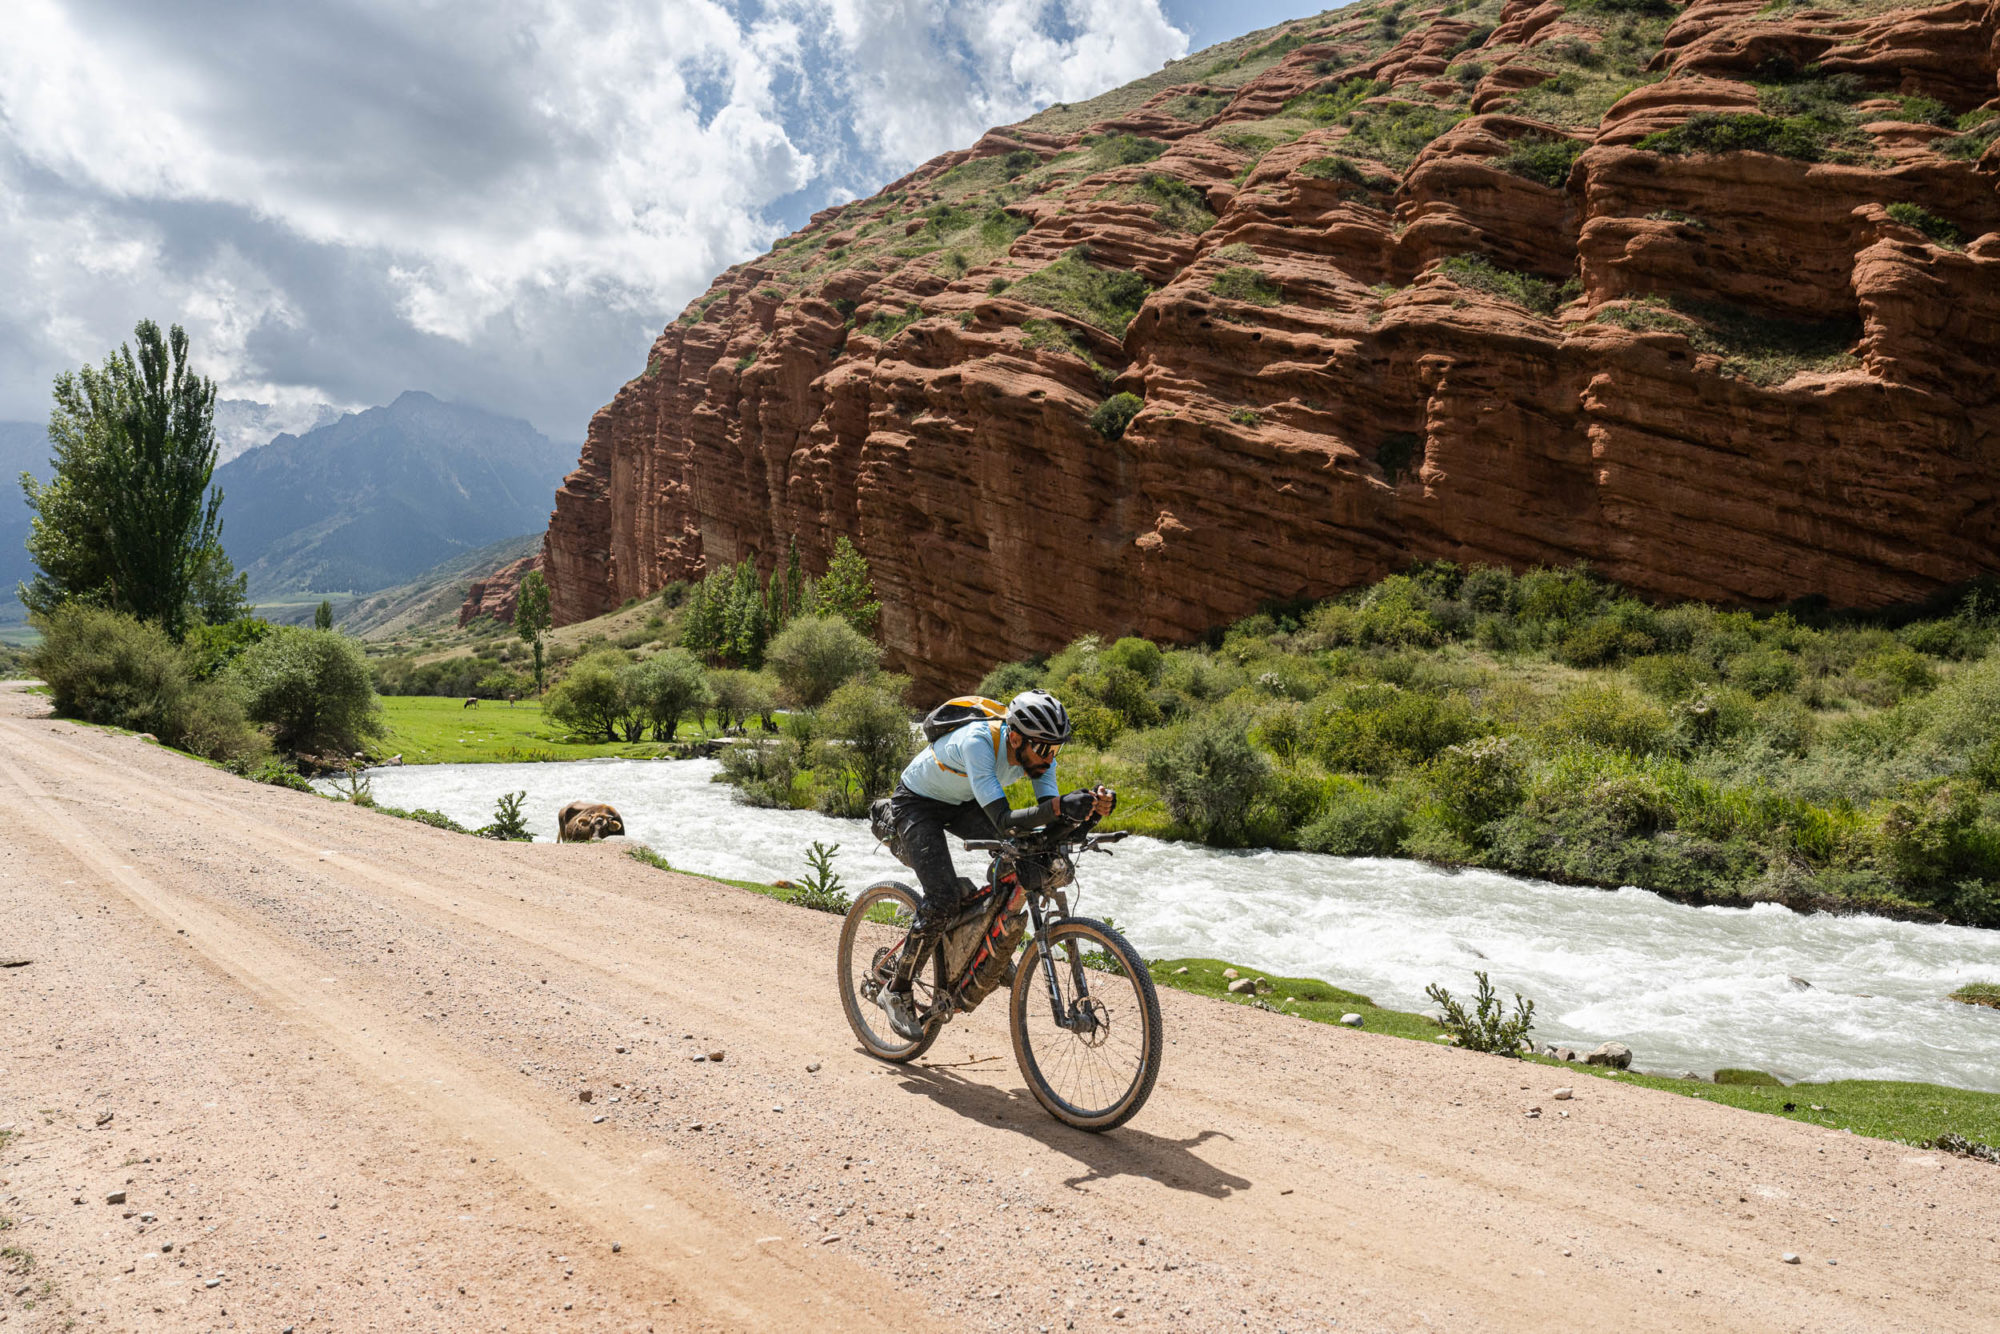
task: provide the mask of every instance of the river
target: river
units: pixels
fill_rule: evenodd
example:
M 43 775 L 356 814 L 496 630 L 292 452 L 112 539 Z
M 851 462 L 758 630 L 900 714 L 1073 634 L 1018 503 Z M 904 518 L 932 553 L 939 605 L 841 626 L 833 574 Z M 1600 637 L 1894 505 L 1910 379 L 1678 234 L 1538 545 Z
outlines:
M 1633 1047 L 1636 1068 L 1674 1074 L 1732 1066 L 1765 1069 L 1789 1079 L 1908 1079 L 2000 1092 L 2000 1012 L 1943 999 L 1968 981 L 2000 981 L 2000 932 L 1857 916 L 1801 915 L 1768 903 L 1747 910 L 1681 906 L 1644 891 L 1577 888 L 1479 871 L 1447 872 L 1409 861 L 1270 851 L 1230 851 L 1136 837 L 1079 865 L 1077 912 L 1114 918 L 1147 958 L 1209 956 L 1285 975 L 1318 977 L 1400 1009 L 1425 1009 L 1425 985 L 1439 981 L 1461 996 L 1474 990 L 1473 969 L 1488 970 L 1497 989 L 1536 1000 L 1536 1039 L 1587 1046 L 1612 1038 Z M 851 890 L 884 876 L 910 876 L 871 839 L 863 822 L 744 806 L 714 776 L 714 761 L 606 761 L 408 766 L 371 771 L 376 799 L 400 807 L 438 809 L 471 828 L 489 822 L 497 795 L 521 790 L 536 839 L 553 839 L 555 811 L 570 800 L 606 801 L 620 809 L 630 833 L 685 870 L 745 880 L 799 879 L 813 841 L 841 845 L 835 865 Z M 961 869 L 977 875 L 974 857 L 960 853 Z

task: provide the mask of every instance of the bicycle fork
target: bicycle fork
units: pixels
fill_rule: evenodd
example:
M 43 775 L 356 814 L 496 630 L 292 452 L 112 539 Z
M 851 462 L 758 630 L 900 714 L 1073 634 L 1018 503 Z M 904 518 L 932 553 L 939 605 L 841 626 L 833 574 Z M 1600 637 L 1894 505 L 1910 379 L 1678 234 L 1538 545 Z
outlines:
M 1037 941 L 1054 1024 L 1065 1031 L 1093 1031 L 1096 1027 L 1096 1014 L 1088 1005 L 1088 986 L 1080 959 L 1072 958 L 1069 962 L 1075 985 L 1076 999 L 1066 1012 L 1062 1003 L 1060 982 L 1056 970 L 1054 947 L 1045 930 L 1039 902 L 1031 897 L 1029 908 L 1034 935 Z

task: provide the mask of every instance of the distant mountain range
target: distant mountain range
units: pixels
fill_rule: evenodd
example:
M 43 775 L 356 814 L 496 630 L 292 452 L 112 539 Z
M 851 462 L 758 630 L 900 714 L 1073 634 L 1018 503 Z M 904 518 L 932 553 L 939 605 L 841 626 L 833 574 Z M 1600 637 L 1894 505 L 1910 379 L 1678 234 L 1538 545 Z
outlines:
M 44 423 L 0 421 L 0 625 L 23 623 L 27 614 L 15 596 L 16 584 L 29 580 L 35 570 L 23 544 L 30 530 L 31 514 L 19 485 L 19 475 L 26 470 L 46 481 L 50 452 Z
M 579 455 L 576 446 L 555 444 L 527 423 L 410 391 L 389 405 L 337 417 L 299 435 L 283 434 L 218 466 L 214 484 L 223 490 L 224 544 L 236 566 L 249 572 L 252 598 L 288 620 L 283 604 L 375 594 L 415 582 L 452 572 L 472 554 L 545 530 L 555 489 Z M 0 624 L 18 624 L 26 617 L 12 590 L 34 572 L 23 545 L 30 518 L 16 479 L 24 468 L 46 478 L 49 449 L 42 423 L 0 422 Z M 230 428 L 239 442 L 255 422 L 281 420 L 285 415 L 255 403 L 230 401 Z M 495 567 L 513 558 L 507 544 L 490 563 Z M 324 417 L 333 410 L 314 406 L 305 416 Z
M 218 468 L 214 479 L 223 492 L 224 544 L 238 567 L 249 572 L 252 598 L 276 600 L 296 593 L 366 593 L 402 584 L 453 558 L 545 526 L 555 489 L 577 458 L 576 447 L 555 444 L 527 423 L 410 391 L 386 407 L 372 408 L 299 435 L 284 435 Z

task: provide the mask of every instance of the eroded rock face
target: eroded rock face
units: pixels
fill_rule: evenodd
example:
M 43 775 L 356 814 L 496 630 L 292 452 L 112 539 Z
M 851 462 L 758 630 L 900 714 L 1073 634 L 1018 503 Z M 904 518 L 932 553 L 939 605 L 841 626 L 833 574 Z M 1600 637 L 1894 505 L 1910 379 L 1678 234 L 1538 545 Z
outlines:
M 472 582 L 459 612 L 458 623 L 462 628 L 480 617 L 489 617 L 504 624 L 512 624 L 515 615 L 520 581 L 530 571 L 543 569 L 544 556 L 541 552 L 511 563 L 483 578 Z
M 1330 595 L 1423 558 L 1525 565 L 1583 560 L 1645 595 L 1761 603 L 1815 593 L 1854 607 L 1908 600 L 1996 566 L 1996 483 L 2000 481 L 2000 159 L 1978 110 L 2000 106 L 2000 0 L 1878 12 L 1863 4 L 1764 13 L 1763 0 L 1704 0 L 1654 16 L 1515 1 L 1460 11 L 1347 9 L 1217 48 L 1089 105 L 1047 112 L 927 164 L 872 199 L 825 212 L 762 259 L 730 270 L 655 342 L 647 366 L 593 421 L 580 463 L 559 492 L 544 555 L 558 624 L 585 618 L 705 569 L 752 558 L 769 569 L 794 537 L 812 566 L 846 533 L 871 561 L 891 660 L 927 688 L 962 688 L 996 659 L 1049 650 L 1088 630 L 1190 640 L 1273 599 Z M 1795 117 L 1802 105 L 1821 118 L 1785 151 L 1681 152 L 1648 137 L 1702 115 Z M 1120 439 L 1093 430 L 1091 413 L 1120 390 L 1145 401 Z

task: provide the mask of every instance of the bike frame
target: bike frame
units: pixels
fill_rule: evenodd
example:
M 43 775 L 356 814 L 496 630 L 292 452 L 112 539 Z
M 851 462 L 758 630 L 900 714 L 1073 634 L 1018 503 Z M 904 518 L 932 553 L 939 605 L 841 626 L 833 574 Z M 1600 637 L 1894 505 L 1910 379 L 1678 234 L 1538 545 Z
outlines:
M 1030 918 L 1030 939 L 1036 941 L 1054 1025 L 1066 1031 L 1094 1030 L 1097 1019 L 1086 1003 L 1089 999 L 1088 983 L 1080 957 L 1069 960 L 1076 995 L 1074 1003 L 1065 1014 L 1052 944 L 1052 930 L 1070 918 L 1067 899 L 1061 890 L 1042 887 L 1025 892 L 1026 904 Z M 967 841 L 967 850 L 992 852 L 988 870 L 989 884 L 997 899 L 1001 894 L 1001 878 L 1007 869 L 1034 855 L 1052 856 L 1065 850 L 1062 846 L 1031 852 L 1020 849 L 1013 840 Z M 1103 845 L 1121 840 L 1126 834 L 1120 831 L 1103 835 L 1087 834 L 1076 846 L 1078 852 L 1103 851 L 1110 855 Z M 1054 918 L 1043 915 L 1043 899 L 1050 900 L 1059 912 Z

